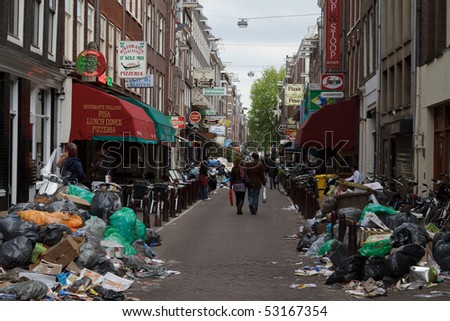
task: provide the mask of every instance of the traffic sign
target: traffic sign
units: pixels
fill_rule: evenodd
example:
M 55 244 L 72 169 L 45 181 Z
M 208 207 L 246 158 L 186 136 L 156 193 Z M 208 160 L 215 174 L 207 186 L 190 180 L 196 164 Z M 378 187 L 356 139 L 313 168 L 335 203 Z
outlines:
M 197 111 L 192 111 L 189 116 L 189 119 L 191 123 L 195 124 L 199 123 L 202 118 L 202 115 Z

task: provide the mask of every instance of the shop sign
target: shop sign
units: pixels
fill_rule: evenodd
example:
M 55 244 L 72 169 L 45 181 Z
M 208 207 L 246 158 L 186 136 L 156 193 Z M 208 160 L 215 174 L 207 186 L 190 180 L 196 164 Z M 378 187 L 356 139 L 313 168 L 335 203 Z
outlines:
M 77 57 L 76 66 L 78 74 L 84 77 L 94 77 L 96 78 L 103 74 L 106 69 L 106 61 L 104 55 L 97 50 L 88 49 L 90 50 L 85 50 L 80 53 Z
M 209 117 L 204 117 L 204 119 L 203 124 L 206 126 L 225 126 L 226 124 L 226 117 L 224 116 L 207 116 Z
M 192 111 L 189 116 L 189 119 L 191 123 L 195 124 L 199 123 L 202 118 L 202 116 L 199 112 L 195 111 Z
M 145 41 L 119 41 L 118 68 L 118 77 L 127 79 L 132 78 L 142 78 L 146 76 L 147 62 L 146 63 L 147 49 L 147 45 Z
M 194 68 L 193 73 L 194 83 L 194 87 L 206 88 L 209 87 L 214 87 L 215 83 L 214 78 L 214 69 L 210 68 Z
M 214 87 L 212 88 L 203 88 L 203 95 L 208 96 L 222 96 L 226 95 L 226 87 Z
M 321 77 L 321 83 L 322 87 L 321 88 L 322 90 L 333 91 L 343 91 L 344 89 L 344 74 L 322 74 Z
M 326 0 L 326 19 L 325 26 L 326 30 L 325 47 L 325 67 L 337 69 L 341 68 L 340 57 L 341 56 L 340 49 L 340 34 L 341 28 L 340 24 L 341 18 L 341 0 Z
M 171 123 L 172 127 L 173 127 L 176 129 L 184 129 L 185 127 L 185 117 L 183 116 L 168 116 L 169 120 Z
M 150 88 L 154 87 L 154 79 L 153 75 L 147 75 L 143 78 L 133 78 L 127 79 L 127 87 L 130 88 Z
M 328 92 L 322 92 L 320 95 L 321 97 L 326 98 L 343 98 L 344 96 L 344 92 L 330 91 L 326 91 Z
M 299 84 L 287 84 L 285 88 L 285 105 L 288 106 L 299 106 L 303 95 L 303 85 Z
M 209 128 L 209 132 L 219 135 L 226 135 L 226 126 L 210 126 Z

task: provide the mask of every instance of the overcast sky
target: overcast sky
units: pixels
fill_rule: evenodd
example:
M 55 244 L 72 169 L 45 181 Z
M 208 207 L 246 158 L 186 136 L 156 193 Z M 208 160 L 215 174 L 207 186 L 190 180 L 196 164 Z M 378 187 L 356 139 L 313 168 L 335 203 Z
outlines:
M 211 33 L 217 38 L 223 39 L 219 42 L 220 57 L 225 64 L 227 71 L 238 75 L 240 81 L 235 83 L 241 95 L 241 100 L 245 107 L 250 107 L 250 90 L 253 81 L 261 76 L 261 72 L 266 68 L 272 66 L 278 69 L 285 64 L 285 56 L 294 54 L 297 50 L 302 38 L 308 34 L 308 26 L 314 26 L 320 15 L 320 9 L 317 5 L 317 0 L 198 0 L 204 8 L 203 13 L 208 19 L 207 24 L 212 28 Z M 238 18 L 249 18 L 247 28 L 241 28 L 237 27 Z M 257 18 L 264 17 L 286 16 L 289 15 L 303 15 L 305 16 L 275 18 Z M 252 70 L 256 75 L 250 78 L 247 74 Z

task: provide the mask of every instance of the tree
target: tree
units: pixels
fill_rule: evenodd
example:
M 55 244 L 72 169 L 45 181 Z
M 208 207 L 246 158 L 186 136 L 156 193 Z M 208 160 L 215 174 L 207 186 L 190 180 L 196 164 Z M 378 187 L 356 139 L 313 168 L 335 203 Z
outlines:
M 276 111 L 280 97 L 280 91 L 278 88 L 278 82 L 283 80 L 285 77 L 285 69 L 281 68 L 278 72 L 273 66 L 264 70 L 262 77 L 258 79 L 252 84 L 251 93 L 252 101 L 250 110 L 248 114 L 248 126 L 249 130 L 248 139 L 249 141 L 258 143 L 260 147 L 259 150 L 265 150 L 270 146 L 271 142 L 276 141 L 277 136 L 276 129 L 277 122 L 276 115 Z

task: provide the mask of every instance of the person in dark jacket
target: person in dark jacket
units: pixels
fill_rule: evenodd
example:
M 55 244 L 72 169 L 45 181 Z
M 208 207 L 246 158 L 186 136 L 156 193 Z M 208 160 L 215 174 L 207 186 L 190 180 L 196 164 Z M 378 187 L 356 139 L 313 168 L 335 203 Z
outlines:
M 62 175 L 65 176 L 67 172 L 71 174 L 68 178 L 69 181 L 73 181 L 82 182 L 86 177 L 83 167 L 79 158 L 77 157 L 78 155 L 77 149 L 72 149 L 68 152 L 68 156 L 64 162 L 63 167 Z
M 208 190 L 209 186 L 208 177 L 208 171 L 205 162 L 202 162 L 200 166 L 199 172 L 200 192 L 200 199 L 203 200 L 209 200 L 212 199 L 208 197 Z
M 236 199 L 237 215 L 243 215 L 242 209 L 244 202 L 245 198 L 245 194 L 246 188 L 244 180 L 244 169 L 242 166 L 242 159 L 238 156 L 233 163 L 233 167 L 230 174 L 230 186 L 233 190 L 235 194 Z
M 266 179 L 264 171 L 264 164 L 260 161 L 258 153 L 254 153 L 250 156 L 252 156 L 253 160 L 245 165 L 245 169 L 247 177 L 248 199 L 250 211 L 253 215 L 257 215 L 258 208 L 259 196 L 261 187 L 266 185 Z

